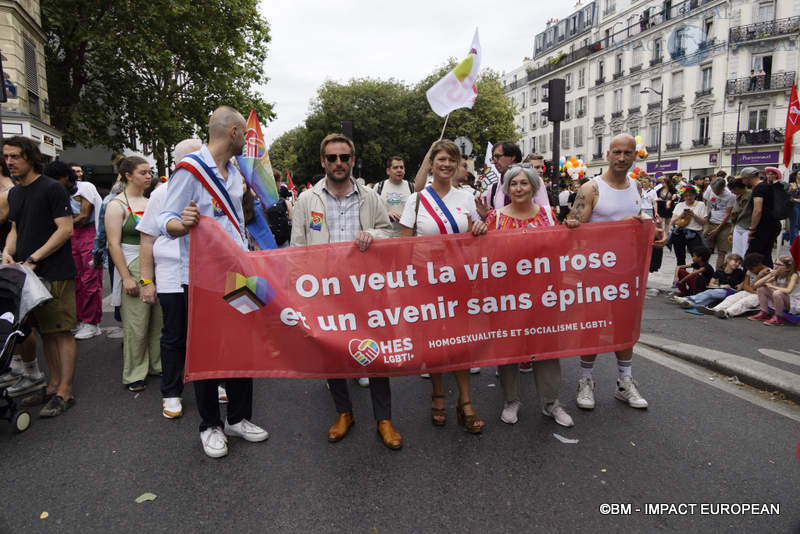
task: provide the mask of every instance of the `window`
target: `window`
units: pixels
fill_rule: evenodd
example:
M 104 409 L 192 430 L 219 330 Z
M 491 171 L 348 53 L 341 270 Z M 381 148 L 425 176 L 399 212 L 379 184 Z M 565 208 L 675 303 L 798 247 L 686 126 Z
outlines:
M 520 149 L 523 154 L 525 154 L 525 139 L 523 138 L 524 139 L 520 139 Z
M 698 117 L 698 140 L 705 140 L 709 138 L 709 114 L 705 114 Z
M 585 115 L 586 111 L 586 97 L 579 97 L 577 101 L 577 106 L 576 112 L 578 117 L 582 117 Z
M 618 53 L 615 59 L 615 73 L 620 74 L 623 72 L 623 55 Z
M 570 147 L 570 131 L 569 129 L 565 129 L 561 131 L 561 147 L 567 149 L 571 148 Z
M 598 80 L 603 80 L 604 78 L 604 61 L 600 60 L 598 63 Z
M 623 93 L 623 89 L 616 89 L 613 94 L 613 111 L 618 112 L 622 111 Z
M 534 130 L 537 126 L 537 113 L 533 111 L 530 115 L 530 128 Z
M 536 139 L 535 137 L 531 137 L 529 143 L 530 141 L 530 151 L 534 153 L 536 152 Z
M 572 87 L 572 73 L 567 73 L 565 77 L 565 90 L 567 91 L 571 91 Z
M 535 87 L 531 89 L 530 94 L 530 103 L 533 104 L 537 102 L 537 91 L 536 87 Z
M 640 97 L 641 85 L 637 83 L 632 85 L 630 91 L 630 98 L 631 106 L 635 108 L 636 107 L 640 106 Z
M 635 126 L 631 127 L 629 132 L 631 136 L 635 137 L 639 135 L 639 128 L 638 126 Z
M 583 88 L 585 85 L 585 68 L 581 68 L 578 72 L 578 88 Z
M 683 71 L 672 72 L 671 83 L 671 93 L 670 93 L 673 98 L 678 97 L 683 95 Z
M 758 22 L 762 22 L 773 21 L 775 14 L 774 0 L 765 1 L 759 2 L 758 7 L 758 12 L 757 14 Z
M 520 96 L 521 109 L 525 109 L 526 107 L 526 93 L 523 91 Z
M 539 151 L 542 153 L 547 151 L 547 144 L 546 146 L 547 136 L 543 134 L 539 136 Z
M 583 126 L 578 126 L 574 128 L 574 145 L 577 149 L 577 147 L 582 147 L 583 145 Z
M 572 101 L 569 101 L 565 102 L 565 120 L 570 120 L 572 117 L 572 113 L 573 103 Z
M 671 143 L 676 145 L 680 145 L 680 129 L 681 121 L 678 119 L 674 119 L 670 121 L 670 135 Z
M 649 127 L 648 146 L 659 146 L 659 128 L 658 124 L 651 124 Z
M 595 149 L 596 147 L 595 155 L 602 156 L 603 152 L 603 137 L 602 135 L 598 135 L 595 139 Z
M 604 95 L 597 95 L 596 98 L 596 102 L 595 117 L 601 117 L 605 114 Z
M 549 89 L 547 84 L 545 84 L 541 86 L 542 100 L 542 102 L 547 102 L 548 100 L 549 95 L 548 91 Z
M 712 89 L 712 67 L 708 66 L 701 69 L 701 89 L 704 91 Z
M 642 56 L 643 46 L 641 42 L 640 42 L 635 45 L 633 49 L 632 60 L 632 66 L 640 66 L 642 63 Z
M 545 108 L 540 114 L 540 122 L 542 127 L 546 127 L 548 122 L 548 114 L 549 110 Z
M 768 108 L 764 107 L 763 108 L 749 109 L 748 116 L 748 130 L 759 130 L 767 128 Z
M 712 32 L 713 30 L 713 17 L 709 17 L 705 19 L 705 33 L 707 37 L 708 40 L 713 40 Z
M 38 77 L 38 69 L 36 48 L 34 44 L 27 39 L 23 39 L 24 56 L 25 64 L 25 82 L 27 87 L 28 97 L 28 110 L 30 114 L 35 117 L 40 117 L 40 113 Z
M 653 78 L 650 84 L 650 88 L 654 90 L 649 92 L 650 98 L 650 102 L 658 102 L 660 99 L 660 97 L 655 91 L 661 92 L 661 78 Z
M 653 47 L 653 59 L 656 60 L 660 59 L 662 54 L 661 53 L 661 49 L 662 45 L 660 37 L 656 37 L 654 40 Z

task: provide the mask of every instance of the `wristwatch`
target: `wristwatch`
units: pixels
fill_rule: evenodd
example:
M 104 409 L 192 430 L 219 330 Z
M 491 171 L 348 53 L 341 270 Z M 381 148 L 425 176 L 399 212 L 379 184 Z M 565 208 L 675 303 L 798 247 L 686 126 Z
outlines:
M 138 282 L 139 286 L 142 287 L 143 287 L 149 284 L 153 283 L 153 280 L 149 279 L 140 278 Z
M 32 256 L 28 256 L 25 260 L 24 263 L 28 263 L 36 265 L 37 263 L 33 258 Z

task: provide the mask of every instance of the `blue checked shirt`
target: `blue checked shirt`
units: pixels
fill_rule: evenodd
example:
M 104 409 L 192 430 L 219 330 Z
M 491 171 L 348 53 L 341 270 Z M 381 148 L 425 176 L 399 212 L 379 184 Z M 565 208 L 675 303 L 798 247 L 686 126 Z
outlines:
M 354 188 L 352 192 L 346 195 L 341 201 L 334 195 L 329 192 L 327 188 L 327 184 L 322 188 L 325 194 L 327 215 L 327 221 L 330 238 L 331 243 L 339 242 L 354 241 L 358 232 L 361 231 L 358 188 L 353 180 Z

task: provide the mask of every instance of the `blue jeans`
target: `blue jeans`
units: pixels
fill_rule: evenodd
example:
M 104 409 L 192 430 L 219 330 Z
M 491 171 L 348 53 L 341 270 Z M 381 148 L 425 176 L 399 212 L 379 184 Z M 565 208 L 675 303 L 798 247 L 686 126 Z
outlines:
M 791 245 L 800 232 L 800 204 L 795 204 L 789 220 L 789 230 L 787 242 Z
M 725 299 L 728 293 L 728 289 L 718 288 L 709 289 L 695 295 L 687 297 L 687 300 L 691 302 L 695 306 L 706 306 L 715 305 Z

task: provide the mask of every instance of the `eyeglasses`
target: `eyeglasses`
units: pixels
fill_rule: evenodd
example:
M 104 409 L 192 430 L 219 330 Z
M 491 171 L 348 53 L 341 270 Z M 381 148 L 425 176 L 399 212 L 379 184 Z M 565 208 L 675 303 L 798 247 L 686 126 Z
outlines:
M 332 163 L 336 162 L 337 158 L 342 162 L 345 163 L 349 161 L 351 157 L 351 154 L 325 154 L 325 158 L 328 162 Z
M 499 158 L 504 156 L 504 154 L 502 153 L 497 153 L 499 154 L 494 154 L 493 153 L 492 158 L 494 161 L 499 160 Z

